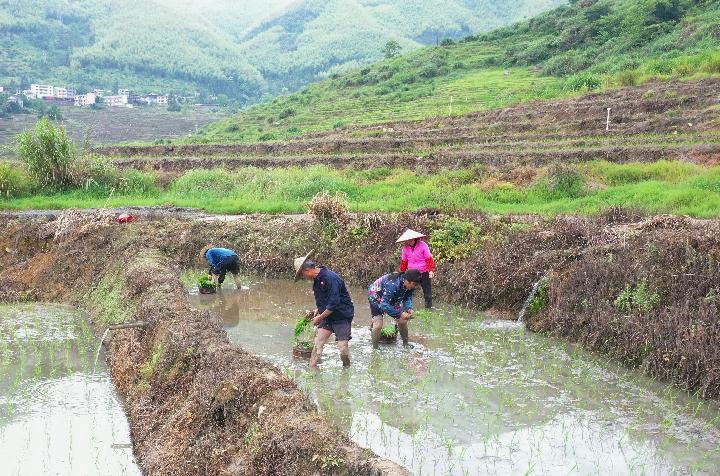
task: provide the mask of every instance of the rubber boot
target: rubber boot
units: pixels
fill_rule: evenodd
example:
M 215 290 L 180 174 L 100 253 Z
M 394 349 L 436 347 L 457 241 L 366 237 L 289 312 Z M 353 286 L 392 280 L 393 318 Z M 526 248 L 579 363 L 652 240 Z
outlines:
M 379 341 L 381 329 L 381 327 L 374 328 L 374 324 L 371 331 L 372 346 L 374 350 L 379 348 Z
M 349 354 L 341 354 L 341 362 L 342 360 L 343 367 L 349 367 L 350 365 L 350 359 Z
M 399 325 L 398 327 L 399 331 L 403 344 L 404 347 L 407 347 L 408 345 L 409 334 L 407 325 Z

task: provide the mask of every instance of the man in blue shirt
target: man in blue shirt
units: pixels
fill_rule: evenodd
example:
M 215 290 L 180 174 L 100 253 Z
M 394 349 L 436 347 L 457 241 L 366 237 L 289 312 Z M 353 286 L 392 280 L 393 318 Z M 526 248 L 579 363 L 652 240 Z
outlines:
M 316 308 L 313 312 L 313 324 L 318 327 L 310 362 L 310 366 L 316 368 L 325 344 L 334 332 L 335 335 L 344 368 L 350 366 L 349 347 L 349 341 L 351 337 L 351 325 L 354 315 L 354 305 L 344 282 L 341 277 L 328 268 L 318 265 L 309 258 L 312 252 L 304 257 L 295 259 L 296 279 L 302 278 L 313 281 L 313 290 L 316 304 Z
M 241 288 L 240 277 L 240 264 L 238 256 L 234 251 L 224 248 L 206 246 L 201 252 L 201 257 L 207 261 L 209 266 L 209 278 L 216 284 L 219 290 L 224 280 L 228 271 L 232 273 L 238 290 Z

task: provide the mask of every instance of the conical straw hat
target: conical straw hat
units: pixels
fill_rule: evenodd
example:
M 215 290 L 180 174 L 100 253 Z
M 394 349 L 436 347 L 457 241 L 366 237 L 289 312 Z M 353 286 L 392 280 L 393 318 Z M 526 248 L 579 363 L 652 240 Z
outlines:
M 300 277 L 301 272 L 303 266 L 309 258 L 313 255 L 314 251 L 315 250 L 311 250 L 308 254 L 303 257 L 299 257 L 294 259 L 294 268 L 296 272 L 295 279 L 296 282 Z
M 425 237 L 427 236 L 423 234 L 410 229 L 407 229 L 396 241 L 396 243 L 399 243 L 407 241 Z

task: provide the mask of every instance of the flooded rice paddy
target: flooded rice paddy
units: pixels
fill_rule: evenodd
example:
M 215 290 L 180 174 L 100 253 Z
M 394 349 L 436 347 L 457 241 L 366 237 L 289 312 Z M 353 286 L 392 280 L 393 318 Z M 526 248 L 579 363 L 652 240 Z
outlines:
M 93 335 L 84 315 L 70 308 L 54 305 L 25 304 L 21 305 L 0 305 L 0 475 L 141 475 L 132 455 L 129 427 L 103 358 L 99 359 L 97 369 L 93 368 L 99 340 Z
M 720 463 L 720 410 L 714 402 L 703 402 L 563 342 L 528 332 L 515 322 L 492 320 L 480 314 L 448 309 L 423 314 L 409 324 L 413 349 L 388 344 L 373 352 L 370 341 L 369 312 L 363 289 L 350 289 L 357 308 L 351 346 L 352 368 L 343 371 L 335 344 L 328 344 L 320 372 L 309 372 L 306 360 L 294 360 L 291 354 L 293 325 L 303 309 L 314 307 L 309 284 L 277 280 L 261 280 L 242 290 L 228 289 L 207 297 L 191 290 L 194 305 L 220 313 L 231 341 L 269 360 L 295 378 L 325 414 L 347 432 L 355 442 L 407 467 L 413 474 L 432 475 L 521 474 L 599 474 L 718 474 Z

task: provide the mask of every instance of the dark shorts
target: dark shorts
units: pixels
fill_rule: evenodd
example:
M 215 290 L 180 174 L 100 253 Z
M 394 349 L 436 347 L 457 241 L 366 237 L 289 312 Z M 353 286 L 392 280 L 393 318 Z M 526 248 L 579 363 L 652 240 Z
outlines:
M 372 303 L 372 301 L 370 301 L 370 305 L 371 317 L 374 322 L 377 319 L 382 319 L 384 315 L 384 311 L 379 308 Z M 395 317 L 393 317 L 396 321 L 399 320 L 399 315 Z
M 352 320 L 347 320 L 331 321 L 325 320 L 317 327 L 324 329 L 329 330 L 334 333 L 337 341 L 343 341 L 351 339 L 351 328 Z
M 235 275 L 239 274 L 240 270 L 240 264 L 238 256 L 229 256 L 222 261 L 216 266 L 210 268 L 210 274 L 214 274 L 219 276 L 218 282 L 221 284 L 223 283 L 227 272 L 230 272 Z

